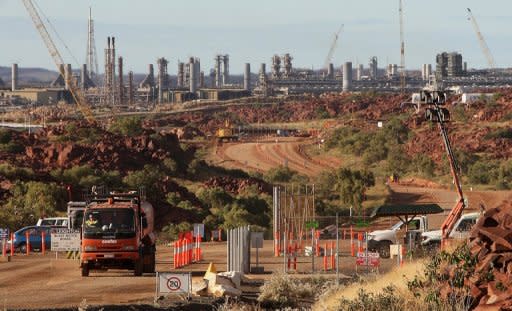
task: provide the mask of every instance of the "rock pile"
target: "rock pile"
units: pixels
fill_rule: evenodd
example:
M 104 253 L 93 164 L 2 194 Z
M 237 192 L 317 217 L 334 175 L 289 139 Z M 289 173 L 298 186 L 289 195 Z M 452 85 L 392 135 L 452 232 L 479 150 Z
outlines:
M 467 280 L 471 291 L 472 298 L 475 299 L 478 305 L 476 310 L 512 310 L 512 202 L 506 202 L 498 207 L 487 211 L 479 220 L 473 230 L 470 238 L 471 254 L 476 257 L 477 262 L 474 275 Z
M 255 186 L 259 193 L 265 193 L 270 194 L 272 190 L 270 185 L 262 181 L 252 178 L 237 178 L 226 176 L 219 177 L 213 177 L 209 178 L 205 183 L 204 181 L 204 186 L 209 188 L 218 187 L 223 189 L 228 192 L 235 194 L 239 194 L 243 192 L 250 187 Z

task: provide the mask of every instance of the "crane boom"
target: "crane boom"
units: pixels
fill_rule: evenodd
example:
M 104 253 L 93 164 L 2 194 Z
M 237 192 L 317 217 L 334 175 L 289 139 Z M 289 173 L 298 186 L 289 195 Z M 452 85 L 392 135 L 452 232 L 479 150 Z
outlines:
M 450 212 L 447 217 L 441 225 L 442 239 L 446 239 L 449 238 L 451 232 L 456 222 L 460 217 L 465 207 L 465 203 L 463 193 L 458 174 L 458 166 L 450 141 L 448 137 L 446 129 L 441 115 L 441 111 L 437 103 L 435 104 L 438 117 L 439 121 L 438 125 L 441 133 L 449 161 L 451 173 L 453 177 L 458 196 L 457 201 L 455 205 Z
M 400 79 L 401 93 L 404 93 L 405 89 L 405 72 L 406 74 L 405 67 L 405 45 L 404 30 L 403 9 L 403 0 L 399 0 L 399 10 L 400 32 L 400 66 L 401 70 L 400 75 Z
M 329 64 L 332 60 L 333 56 L 337 46 L 337 42 L 340 34 L 343 29 L 344 25 L 342 24 L 338 30 L 334 35 L 334 37 L 328 53 L 325 61 L 324 68 L 328 68 Z
M 420 93 L 420 97 L 425 104 L 429 106 L 426 110 L 426 118 L 438 123 L 438 125 L 447 154 L 453 179 L 457 192 L 458 197 L 455 206 L 453 207 L 441 226 L 442 242 L 450 237 L 450 235 L 457 221 L 460 217 L 466 205 L 458 172 L 458 166 L 454 152 L 449 139 L 445 125 L 445 121 L 450 120 L 449 111 L 441 106 L 446 104 L 447 93 L 443 91 L 430 91 L 424 90 Z
M 471 8 L 467 8 L 468 16 L 468 18 L 472 23 L 474 30 L 475 31 L 481 48 L 487 60 L 490 69 L 494 69 L 495 67 L 495 61 L 493 56 L 482 34 L 475 18 L 470 9 Z
M 70 92 L 80 111 L 89 123 L 93 123 L 96 121 L 84 95 L 78 86 L 76 81 L 70 76 L 67 78 L 63 69 L 64 62 L 62 57 L 52 39 L 33 3 L 32 0 L 22 0 L 23 3 L 33 22 L 48 50 L 54 62 L 58 69 L 59 73 L 66 81 Z

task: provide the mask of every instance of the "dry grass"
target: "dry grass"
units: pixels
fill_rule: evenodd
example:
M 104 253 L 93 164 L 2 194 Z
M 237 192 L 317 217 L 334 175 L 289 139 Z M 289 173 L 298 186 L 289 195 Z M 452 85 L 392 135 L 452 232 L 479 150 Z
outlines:
M 407 286 L 407 279 L 412 279 L 415 275 L 420 274 L 423 270 L 424 264 L 423 260 L 410 263 L 406 263 L 402 268 L 396 268 L 385 274 L 370 278 L 361 283 L 356 283 L 340 289 L 333 291 L 327 293 L 318 300 L 313 307 L 313 310 L 317 311 L 332 310 L 337 310 L 341 299 L 343 298 L 351 300 L 357 298 L 360 291 L 362 289 L 369 293 L 376 293 L 380 292 L 385 288 L 391 285 L 396 287 L 397 291 L 401 293 L 408 291 Z

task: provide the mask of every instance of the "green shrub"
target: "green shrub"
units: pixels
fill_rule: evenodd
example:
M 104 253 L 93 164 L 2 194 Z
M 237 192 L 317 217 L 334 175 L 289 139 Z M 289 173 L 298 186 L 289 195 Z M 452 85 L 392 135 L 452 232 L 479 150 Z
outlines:
M 189 163 L 188 167 L 187 172 L 192 179 L 198 179 L 203 171 L 204 170 L 209 166 L 202 160 L 195 158 Z
M 422 174 L 427 177 L 432 177 L 434 176 L 435 168 L 435 163 L 428 155 L 424 154 L 417 154 L 413 159 L 412 165 L 413 165 L 415 171 L 418 173 Z
M 132 116 L 130 117 L 125 117 L 117 119 L 114 123 L 110 126 L 109 131 L 126 136 L 137 136 L 142 134 L 144 130 L 142 127 L 142 118 L 137 116 Z
M 34 178 L 34 172 L 31 168 L 17 167 L 11 165 L 7 163 L 4 163 L 0 164 L 0 175 L 2 175 L 11 180 L 25 180 Z
M 489 139 L 498 139 L 502 138 L 507 139 L 512 139 L 512 128 L 501 128 L 490 132 L 485 135 L 484 138 Z
M 468 178 L 471 183 L 482 184 L 489 184 L 498 177 L 498 168 L 497 164 L 493 161 L 489 160 L 479 160 L 472 165 L 469 169 Z
M 10 130 L 4 129 L 0 129 L 0 144 L 6 144 L 10 142 L 11 142 L 12 137 L 12 133 Z
M 166 174 L 170 176 L 176 176 L 178 172 L 178 166 L 175 160 L 174 160 L 170 158 L 165 158 L 162 163 L 164 167 Z
M 65 198 L 65 190 L 54 183 L 31 182 L 16 182 L 10 190 L 10 196 L 4 206 L 0 210 L 0 227 L 6 227 L 12 229 L 17 229 L 24 226 L 34 224 L 37 219 L 41 217 L 54 216 L 58 209 L 63 209 Z
M 150 165 L 145 165 L 143 170 L 129 172 L 123 179 L 123 181 L 130 189 L 136 190 L 142 187 L 145 189 L 149 201 L 156 202 L 164 197 L 160 190 L 159 185 L 161 181 L 164 176 L 163 172 L 156 166 Z
M 342 311 L 358 311 L 362 310 L 369 311 L 394 310 L 401 310 L 405 303 L 405 298 L 396 292 L 396 287 L 389 285 L 382 290 L 382 292 L 374 293 L 369 293 L 362 289 L 359 290 L 357 298 L 351 300 L 344 298 L 341 299 L 337 310 Z
M 332 283 L 327 281 L 321 277 L 316 277 L 295 279 L 288 275 L 284 274 L 273 274 L 270 280 L 266 281 L 262 287 L 258 300 L 263 307 L 272 309 L 285 308 L 297 308 L 304 304 L 300 299 L 312 301 L 327 289 Z
M 171 223 L 163 227 L 159 235 L 159 240 L 170 241 L 174 241 L 178 239 L 179 235 L 179 233 L 185 232 L 193 230 L 193 226 L 188 222 L 182 222 L 178 224 Z
M 25 147 L 17 143 L 11 141 L 5 144 L 0 144 L 0 150 L 5 152 L 14 154 L 18 154 L 24 151 L 25 151 Z
M 405 152 L 401 148 L 397 146 L 388 152 L 387 159 L 387 173 L 391 175 L 392 174 L 404 175 L 409 169 L 410 163 L 411 161 Z
M 118 188 L 121 186 L 121 177 L 119 171 L 106 171 L 95 169 L 87 165 L 83 165 L 72 167 L 73 168 L 63 170 L 59 169 L 51 171 L 50 174 L 57 180 L 63 183 L 70 184 L 76 187 L 88 189 L 95 185 L 97 186 L 104 185 L 111 189 Z
M 290 182 L 293 176 L 298 173 L 285 166 L 278 166 L 267 171 L 265 175 L 265 180 L 270 183 L 285 183 Z
M 469 119 L 469 117 L 467 113 L 466 112 L 464 105 L 460 104 L 460 105 L 455 106 L 452 110 L 453 119 L 456 121 L 463 122 L 467 122 Z

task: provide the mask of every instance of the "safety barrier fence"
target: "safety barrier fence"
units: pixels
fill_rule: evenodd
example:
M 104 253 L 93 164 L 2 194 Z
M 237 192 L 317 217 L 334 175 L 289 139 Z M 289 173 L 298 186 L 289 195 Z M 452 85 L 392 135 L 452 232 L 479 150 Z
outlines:
M 190 264 L 198 262 L 202 259 L 202 252 L 201 245 L 202 239 L 201 235 L 193 236 L 193 231 L 179 234 L 178 240 L 174 242 L 174 246 L 173 265 L 174 269 L 178 269 Z
M 6 257 L 7 255 L 14 256 L 17 248 L 22 249 L 22 246 L 24 246 L 24 255 L 30 255 L 30 253 L 34 251 L 34 249 L 38 247 L 39 250 L 42 255 L 45 255 L 47 250 L 46 239 L 46 235 L 45 231 L 41 231 L 41 242 L 40 246 L 36 246 L 31 244 L 30 240 L 31 236 L 29 232 L 25 232 L 25 243 L 20 244 L 16 247 L 15 242 L 15 238 L 13 233 L 10 234 L 10 239 L 5 239 L 7 238 L 2 239 L 2 257 Z

